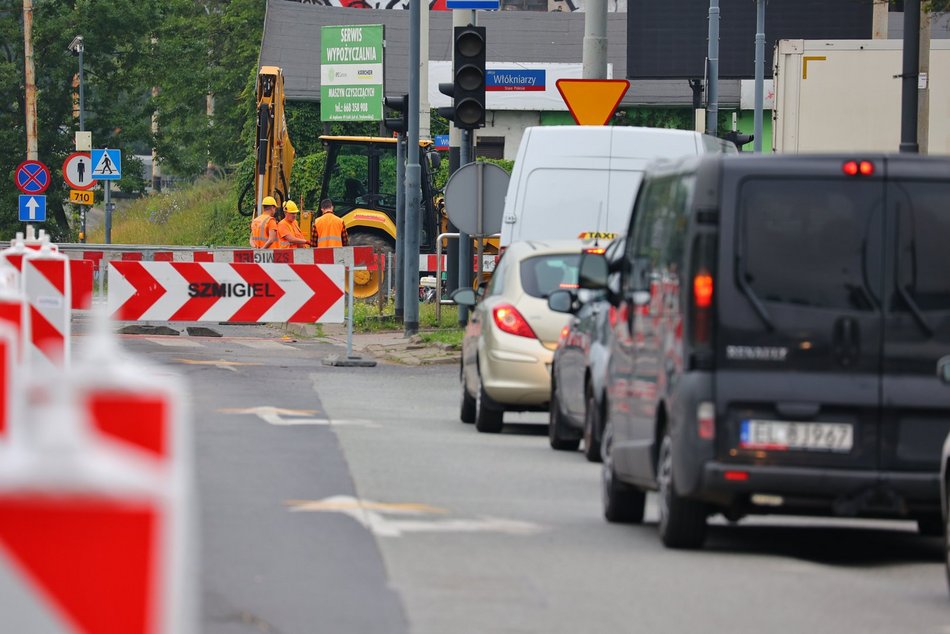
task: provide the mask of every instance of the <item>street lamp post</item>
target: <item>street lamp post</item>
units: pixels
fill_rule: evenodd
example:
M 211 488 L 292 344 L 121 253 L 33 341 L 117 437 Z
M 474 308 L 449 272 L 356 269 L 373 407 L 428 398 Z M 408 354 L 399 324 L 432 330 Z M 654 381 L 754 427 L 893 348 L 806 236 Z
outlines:
M 79 103 L 79 132 L 85 131 L 84 118 L 84 66 L 83 62 L 84 46 L 84 39 L 81 35 L 75 37 L 69 45 L 68 50 L 78 57 L 79 69 L 78 77 Z M 80 208 L 80 242 L 86 243 L 86 217 L 85 208 Z

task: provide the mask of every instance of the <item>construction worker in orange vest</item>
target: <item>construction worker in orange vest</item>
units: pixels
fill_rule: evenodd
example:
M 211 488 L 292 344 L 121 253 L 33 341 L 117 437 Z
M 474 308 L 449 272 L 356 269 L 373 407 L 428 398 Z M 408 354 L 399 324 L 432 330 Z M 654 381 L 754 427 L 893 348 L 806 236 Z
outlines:
M 321 215 L 314 220 L 311 233 L 311 247 L 339 247 L 348 245 L 348 237 L 344 222 L 334 214 L 334 207 L 331 199 L 323 199 L 320 204 Z
M 285 217 L 277 224 L 278 242 L 277 249 L 284 249 L 303 248 L 309 245 L 309 241 L 304 237 L 297 223 L 297 214 L 299 210 L 296 204 L 292 201 L 287 201 L 283 206 Z
M 277 222 L 274 216 L 277 205 L 276 200 L 271 196 L 267 196 L 262 201 L 262 213 L 252 220 L 251 227 L 250 244 L 253 248 L 258 249 L 276 248 L 278 240 L 277 231 Z

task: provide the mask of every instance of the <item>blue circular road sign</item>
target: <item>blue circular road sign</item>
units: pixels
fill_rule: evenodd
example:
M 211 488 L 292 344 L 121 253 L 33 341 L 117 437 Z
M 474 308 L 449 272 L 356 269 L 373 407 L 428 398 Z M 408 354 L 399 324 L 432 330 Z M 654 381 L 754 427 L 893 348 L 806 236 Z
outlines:
M 17 168 L 15 176 L 15 183 L 17 188 L 25 194 L 40 194 L 46 191 L 50 183 L 50 173 L 47 167 L 43 164 L 37 161 L 28 160 L 21 163 Z

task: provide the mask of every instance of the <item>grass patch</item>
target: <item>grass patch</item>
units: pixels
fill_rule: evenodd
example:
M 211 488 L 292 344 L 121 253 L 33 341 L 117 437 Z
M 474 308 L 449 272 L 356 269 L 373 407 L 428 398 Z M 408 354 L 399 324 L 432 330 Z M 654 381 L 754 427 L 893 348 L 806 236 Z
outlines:
M 112 243 L 117 244 L 134 244 L 194 246 L 247 246 L 251 219 L 238 215 L 233 183 L 230 179 L 200 179 L 193 185 L 184 189 L 152 194 L 134 201 L 129 206 L 114 213 L 112 231 Z M 104 243 L 104 227 L 89 232 L 89 242 Z
M 354 332 L 373 332 L 403 329 L 403 324 L 395 320 L 395 309 L 393 301 L 386 302 L 380 309 L 379 303 L 369 303 L 355 300 L 353 314 Z M 437 323 L 436 319 L 435 304 L 419 304 L 419 321 L 420 329 L 458 329 L 458 307 L 454 305 L 443 305 L 441 311 L 441 320 Z
M 457 327 L 452 329 L 446 329 L 424 332 L 420 332 L 420 337 L 424 343 L 440 343 L 455 346 L 460 348 L 462 343 L 464 332 L 461 328 Z

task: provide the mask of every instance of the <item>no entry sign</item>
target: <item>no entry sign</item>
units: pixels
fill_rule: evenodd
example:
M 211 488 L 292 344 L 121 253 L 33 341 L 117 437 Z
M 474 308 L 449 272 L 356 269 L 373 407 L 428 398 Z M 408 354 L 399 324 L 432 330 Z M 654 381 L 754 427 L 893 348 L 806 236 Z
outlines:
M 108 301 L 110 315 L 117 320 L 174 321 L 342 323 L 343 319 L 343 266 L 307 264 L 230 264 L 222 263 L 114 261 L 110 263 Z

